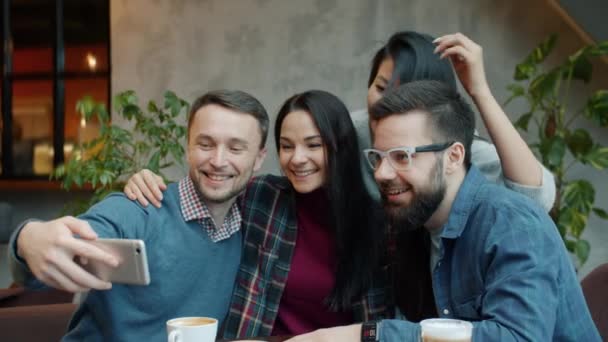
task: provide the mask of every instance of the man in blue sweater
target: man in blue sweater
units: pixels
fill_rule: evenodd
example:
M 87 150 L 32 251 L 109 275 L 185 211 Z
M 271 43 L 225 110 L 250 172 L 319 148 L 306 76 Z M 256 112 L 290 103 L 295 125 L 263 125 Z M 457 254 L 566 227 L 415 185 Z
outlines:
M 420 319 L 436 317 L 466 320 L 474 324 L 472 341 L 602 341 L 589 312 L 570 258 L 554 224 L 546 212 L 525 196 L 488 182 L 471 162 L 470 150 L 475 125 L 473 112 L 456 91 L 439 82 L 419 81 L 405 84 L 386 94 L 369 112 L 374 121 L 373 148 L 365 151 L 366 158 L 371 166 L 382 197 L 384 208 L 396 236 L 393 269 L 393 281 L 395 304 L 404 315 L 403 319 L 384 320 L 322 330 L 297 337 L 293 341 L 420 341 Z
M 227 312 L 241 256 L 242 242 L 240 229 L 241 217 L 239 198 L 254 172 L 260 168 L 266 154 L 265 145 L 269 121 L 267 113 L 259 101 L 243 91 L 212 91 L 197 99 L 193 104 L 189 115 L 187 153 L 189 168 L 188 176 L 167 188 L 162 208 L 144 207 L 120 194 L 112 194 L 78 218 L 66 217 L 47 222 L 26 222 L 13 236 L 11 244 L 14 275 L 25 275 L 21 281 L 28 287 L 50 286 L 75 292 L 91 290 L 71 320 L 65 341 L 160 341 L 166 339 L 165 322 L 170 318 L 189 316 L 205 316 L 217 318 L 221 324 Z M 88 273 L 73 261 L 75 256 L 98 260 L 116 266 L 116 257 L 86 242 L 98 238 L 142 239 L 146 244 L 151 282 L 149 286 L 131 286 L 107 283 Z

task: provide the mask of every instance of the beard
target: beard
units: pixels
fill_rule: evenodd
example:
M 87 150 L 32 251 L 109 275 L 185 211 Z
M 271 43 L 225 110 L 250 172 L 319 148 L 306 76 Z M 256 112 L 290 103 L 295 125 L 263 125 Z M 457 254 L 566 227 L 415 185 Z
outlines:
M 382 197 L 384 208 L 388 222 L 391 228 L 395 233 L 408 232 L 421 229 L 434 213 L 444 199 L 447 187 L 445 179 L 443 176 L 443 162 L 441 158 L 435 164 L 429 175 L 428 185 L 415 191 L 415 196 L 409 204 L 405 206 L 389 202 L 382 191 Z

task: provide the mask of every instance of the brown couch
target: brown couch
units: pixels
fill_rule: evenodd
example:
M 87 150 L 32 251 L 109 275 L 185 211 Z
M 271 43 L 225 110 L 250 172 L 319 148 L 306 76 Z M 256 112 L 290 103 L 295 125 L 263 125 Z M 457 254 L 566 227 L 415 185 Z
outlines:
M 22 287 L 10 287 L 12 288 L 0 289 L 0 308 L 20 306 L 41 305 L 50 304 L 71 303 L 75 294 L 67 292 L 53 289 L 36 291 L 27 290 Z
M 584 295 L 588 306 L 594 321 L 604 341 L 608 341 L 608 262 L 597 267 L 582 280 L 581 284 Z
M 0 289 L 0 338 L 4 341 L 34 341 L 38 342 L 53 341 L 59 341 L 66 331 L 69 320 L 78 305 L 72 303 L 73 294 L 57 290 L 41 291 L 31 291 L 20 288 Z
M 0 335 L 3 341 L 21 341 L 26 342 L 31 341 L 39 342 L 52 341 L 54 342 L 59 341 L 66 331 L 69 320 L 78 305 L 67 302 L 63 304 L 54 304 L 10 307 L 0 309 Z

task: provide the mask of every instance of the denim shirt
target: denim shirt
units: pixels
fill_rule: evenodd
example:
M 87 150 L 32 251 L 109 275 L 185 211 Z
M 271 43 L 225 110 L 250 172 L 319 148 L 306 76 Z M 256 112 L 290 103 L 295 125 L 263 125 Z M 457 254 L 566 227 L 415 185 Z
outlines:
M 602 341 L 590 315 L 571 261 L 555 225 L 547 214 L 529 198 L 488 182 L 476 167 L 472 166 L 461 185 L 441 234 L 441 244 L 439 260 L 432 273 L 433 287 L 438 317 L 462 319 L 473 322 L 473 341 Z M 401 320 L 383 320 L 380 327 L 380 341 L 418 341 L 420 334 L 419 324 Z

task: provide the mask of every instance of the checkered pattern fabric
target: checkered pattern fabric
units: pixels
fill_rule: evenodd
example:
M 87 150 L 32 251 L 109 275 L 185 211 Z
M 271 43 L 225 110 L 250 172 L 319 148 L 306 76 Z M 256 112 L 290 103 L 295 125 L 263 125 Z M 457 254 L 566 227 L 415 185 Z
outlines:
M 229 313 L 224 325 L 224 338 L 242 338 L 254 336 L 269 336 L 272 332 L 290 269 L 297 236 L 297 222 L 294 192 L 286 178 L 267 175 L 253 179 L 248 185 L 243 204 L 243 222 L 244 244 L 243 255 L 236 282 Z M 352 305 L 353 322 L 359 322 L 391 317 L 389 308 L 387 306 L 388 296 L 387 279 L 383 278 L 384 273 L 375 278 L 375 283 L 368 293 Z
M 182 215 L 185 221 L 198 220 L 201 225 L 207 232 L 210 238 L 214 242 L 218 242 L 227 239 L 241 228 L 241 214 L 236 201 L 231 207 L 224 221 L 218 228 L 211 215 L 206 205 L 199 196 L 190 177 L 186 177 L 179 182 L 179 193 Z

